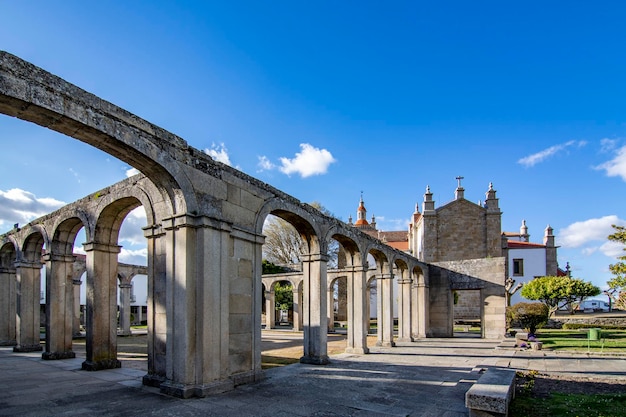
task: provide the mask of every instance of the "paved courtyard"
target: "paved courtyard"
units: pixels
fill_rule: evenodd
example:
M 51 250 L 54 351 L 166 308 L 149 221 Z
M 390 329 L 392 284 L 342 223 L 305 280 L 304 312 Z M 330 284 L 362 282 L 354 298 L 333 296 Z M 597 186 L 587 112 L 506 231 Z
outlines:
M 626 384 L 626 357 L 559 354 L 547 351 L 523 351 L 495 349 L 497 343 L 473 338 L 449 339 L 436 339 L 404 344 L 394 348 L 371 348 L 372 353 L 364 356 L 344 354 L 332 355 L 332 364 L 324 366 L 297 364 L 269 369 L 264 380 L 259 383 L 241 386 L 230 392 L 205 398 L 183 400 L 161 395 L 157 389 L 141 386 L 141 378 L 145 373 L 139 356 L 132 367 L 125 361 L 122 369 L 88 372 L 79 369 L 84 357 L 60 361 L 42 361 L 40 353 L 13 353 L 10 348 L 0 347 L 0 416 L 80 416 L 84 415 L 105 416 L 196 416 L 464 416 L 468 415 L 464 403 L 464 394 L 478 376 L 477 368 L 493 366 L 619 379 Z M 264 337 L 276 350 L 280 344 L 289 349 L 298 344 L 298 335 L 276 332 L 264 332 Z

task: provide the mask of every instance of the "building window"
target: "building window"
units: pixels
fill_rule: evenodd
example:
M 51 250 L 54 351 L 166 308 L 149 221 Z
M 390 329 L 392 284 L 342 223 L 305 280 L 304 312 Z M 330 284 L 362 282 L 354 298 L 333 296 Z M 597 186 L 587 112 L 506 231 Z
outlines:
M 513 259 L 513 275 L 516 276 L 520 276 L 524 275 L 523 266 L 523 259 Z

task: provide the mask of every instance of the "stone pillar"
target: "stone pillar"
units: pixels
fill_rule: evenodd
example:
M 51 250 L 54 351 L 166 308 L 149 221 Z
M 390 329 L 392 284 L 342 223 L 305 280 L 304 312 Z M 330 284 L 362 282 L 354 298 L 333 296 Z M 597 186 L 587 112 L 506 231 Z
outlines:
M 325 364 L 329 363 L 327 352 L 327 266 L 328 256 L 324 254 L 305 254 L 301 256 L 303 272 L 303 308 L 304 354 L 300 361 L 301 363 L 318 364 Z
M 120 293 L 119 326 L 121 330 L 120 335 L 123 336 L 130 336 L 131 334 L 130 324 L 131 308 L 130 303 L 132 284 L 130 283 L 119 283 Z
M 417 303 L 418 309 L 417 338 L 424 338 L 428 336 L 429 318 L 429 288 L 423 281 L 420 276 L 417 288 Z
M 346 353 L 365 354 L 369 352 L 367 345 L 367 335 L 369 328 L 369 305 L 367 285 L 367 269 L 361 265 L 357 267 L 352 267 L 352 271 L 348 272 L 347 283 L 347 298 L 349 301 L 347 304 L 347 319 L 348 323 L 347 344 Z
M 411 333 L 412 326 L 411 325 L 412 321 L 411 310 L 411 289 L 412 279 L 402 279 L 398 281 L 399 286 L 398 309 L 399 322 L 398 323 L 398 341 L 405 342 L 412 342 L 413 340 Z
M 16 269 L 16 312 L 17 316 L 16 327 L 16 345 L 13 349 L 14 352 L 24 352 L 41 351 L 42 347 L 40 343 L 40 304 L 41 270 L 42 264 L 38 262 L 33 262 L 19 261 L 15 263 Z
M 265 292 L 266 306 L 266 329 L 272 329 L 276 328 L 276 311 L 275 294 L 274 287 L 275 283 L 273 283 L 270 290 Z
M 393 340 L 393 274 L 389 273 L 390 274 L 380 274 L 378 277 L 377 287 L 378 299 L 378 310 L 379 314 L 378 319 L 378 335 L 377 346 L 390 347 L 396 346 Z
M 248 340 L 253 339 L 252 330 L 254 319 L 251 314 L 230 314 L 230 280 L 238 278 L 239 261 L 230 234 L 232 230 L 229 225 L 206 216 L 187 215 L 162 220 L 166 234 L 167 275 L 166 286 L 167 335 L 166 358 L 166 379 L 160 386 L 161 393 L 183 398 L 200 397 L 233 389 L 235 380 L 231 368 L 241 366 L 236 360 L 244 361 L 252 367 L 251 359 L 241 356 L 231 359 L 230 355 L 231 327 L 249 325 Z M 252 290 L 252 279 L 248 278 L 248 285 Z M 249 298 L 248 306 L 251 310 L 253 301 Z M 250 265 L 248 273 L 253 273 Z
M 166 378 L 166 347 L 168 327 L 168 321 L 166 306 L 167 270 L 165 247 L 166 236 L 159 226 L 148 226 L 143 229 L 147 242 L 147 341 L 148 371 L 142 381 L 144 385 L 159 387 Z
M 301 303 L 301 294 L 298 290 L 296 284 L 292 287 L 293 289 L 293 331 L 302 331 L 302 324 Z
M 0 346 L 16 346 L 16 275 L 15 268 L 0 267 Z
M 418 302 L 418 284 L 416 279 L 411 285 L 411 336 L 414 340 L 419 338 L 418 322 L 420 315 L 418 311 L 421 306 Z
M 82 370 L 94 371 L 121 367 L 121 363 L 117 358 L 117 257 L 121 249 L 120 246 L 94 242 L 88 242 L 83 245 L 86 252 L 87 283 L 86 318 L 86 359 L 82 364 Z
M 327 306 L 328 317 L 327 324 L 329 333 L 334 333 L 335 331 L 334 324 L 335 320 L 334 299 L 334 286 L 328 289 L 327 298 L 328 301 Z
M 371 288 L 369 287 L 367 277 L 366 280 L 366 295 L 365 308 L 364 323 L 364 327 L 366 335 L 370 334 L 371 324 Z M 364 273 L 367 274 L 367 269 Z
M 45 352 L 41 355 L 43 359 L 52 360 L 74 358 L 76 353 L 72 351 L 72 344 L 74 317 L 74 287 L 72 283 L 74 255 L 57 255 L 48 253 L 42 256 L 46 264 L 46 336 Z
M 82 282 L 79 277 L 79 279 L 72 279 L 73 295 L 73 326 L 72 324 L 73 330 L 73 336 L 81 336 L 80 327 L 81 323 L 80 316 L 81 311 L 80 296 L 80 291 Z

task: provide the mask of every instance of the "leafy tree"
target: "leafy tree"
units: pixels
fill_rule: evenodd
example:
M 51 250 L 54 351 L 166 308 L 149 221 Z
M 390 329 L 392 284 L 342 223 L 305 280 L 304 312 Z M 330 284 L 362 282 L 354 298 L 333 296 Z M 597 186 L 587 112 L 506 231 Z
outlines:
M 589 296 L 594 296 L 600 294 L 600 289 L 592 284 L 581 279 L 564 276 L 542 276 L 534 279 L 523 286 L 521 292 L 522 296 L 530 300 L 538 300 L 545 304 L 549 310 L 549 316 L 552 316 L 559 308 L 568 307 L 571 313 L 573 310 L 573 304 L 577 301 L 581 300 Z
M 262 274 L 276 274 L 280 273 L 285 272 L 285 268 L 274 264 L 263 258 L 262 263 Z
M 548 306 L 544 303 L 527 303 L 521 302 L 507 308 L 506 313 L 507 327 L 513 327 L 515 323 L 519 323 L 520 326 L 530 333 L 535 335 L 537 328 L 541 327 L 547 323 L 550 314 Z
M 291 284 L 287 283 L 281 284 L 282 283 L 277 283 L 274 288 L 275 298 L 275 306 L 277 310 L 290 310 L 293 306 L 293 288 Z
M 619 290 L 617 291 L 626 289 L 626 255 L 618 256 L 619 263 L 609 265 L 609 268 L 615 277 L 608 281 L 609 288 Z M 625 245 L 623 250 L 626 251 L 626 227 L 622 226 L 612 225 L 616 232 L 608 236 L 608 240 L 621 243 Z
M 268 216 L 263 228 L 263 233 L 266 237 L 263 252 L 264 258 L 270 262 L 279 265 L 288 265 L 298 263 L 301 254 L 306 252 L 306 247 L 300 235 L 294 227 L 288 222 L 275 216 Z M 338 242 L 333 240 L 329 245 L 329 254 L 330 258 L 328 267 L 337 267 L 337 258 L 339 247 Z M 314 202 L 309 205 L 321 211 L 324 215 L 332 216 L 332 214 L 318 202 Z

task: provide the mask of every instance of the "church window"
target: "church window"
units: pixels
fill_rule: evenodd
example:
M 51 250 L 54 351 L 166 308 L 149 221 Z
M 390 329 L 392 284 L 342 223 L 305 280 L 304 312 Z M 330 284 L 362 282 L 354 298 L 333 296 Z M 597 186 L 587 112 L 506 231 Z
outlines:
M 516 276 L 520 276 L 524 275 L 523 268 L 523 259 L 513 259 L 513 275 Z

